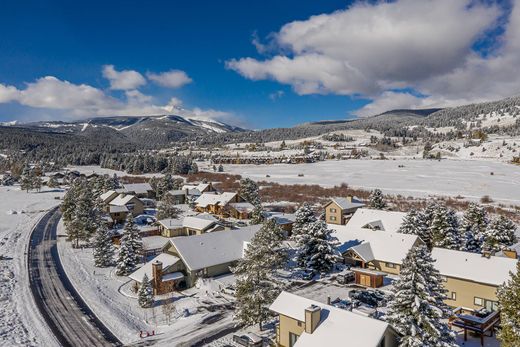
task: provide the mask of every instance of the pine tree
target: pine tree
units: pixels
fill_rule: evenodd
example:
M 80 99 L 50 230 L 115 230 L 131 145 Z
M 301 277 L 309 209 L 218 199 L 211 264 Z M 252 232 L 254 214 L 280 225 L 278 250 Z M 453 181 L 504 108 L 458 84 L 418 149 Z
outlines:
M 376 209 L 382 210 L 386 208 L 387 206 L 383 195 L 381 190 L 379 189 L 374 189 L 371 193 L 369 199 L 369 207 Z
M 180 209 L 176 207 L 175 203 L 175 199 L 169 194 L 164 194 L 162 199 L 159 204 L 157 212 L 157 219 L 162 220 L 162 219 L 173 218 L 178 218 L 179 214 L 181 213 Z
M 299 207 L 295 214 L 295 221 L 292 228 L 292 234 L 295 238 L 298 235 L 306 233 L 309 225 L 313 223 L 317 220 L 313 210 L 309 203 L 305 203 Z
M 299 246 L 298 255 L 298 263 L 300 266 L 318 273 L 327 273 L 331 271 L 336 263 L 342 259 L 336 248 L 339 245 L 338 240 L 332 237 L 332 231 L 328 228 L 326 223 L 320 219 L 308 225 L 307 232 L 295 236 Z
M 446 206 L 437 205 L 430 228 L 430 234 L 432 235 L 433 245 L 438 247 L 456 250 L 460 250 L 462 246 L 462 241 L 459 230 L 457 218 L 454 211 L 445 207 Z
M 256 205 L 251 213 L 251 217 L 249 222 L 251 226 L 252 225 L 255 225 L 260 224 L 263 222 L 264 218 L 264 212 L 262 207 L 259 203 L 258 205 Z
M 147 274 L 145 273 L 143 277 L 141 285 L 138 292 L 138 302 L 140 306 L 144 308 L 148 308 L 152 307 L 154 302 L 153 291 L 152 285 L 148 278 Z
M 398 231 L 400 233 L 416 235 L 420 237 L 430 249 L 433 247 L 433 242 L 431 233 L 426 221 L 426 218 L 423 212 L 413 209 L 412 208 L 404 218 L 400 228 Z
M 520 346 L 520 265 L 520 261 L 517 265 L 517 270 L 515 274 L 511 273 L 511 278 L 498 289 L 497 294 L 500 305 L 501 329 L 497 336 L 503 347 L 515 347 Z
M 41 177 L 35 174 L 34 173 L 31 177 L 31 185 L 32 189 L 34 189 L 39 192 L 41 191 L 41 188 L 43 184 L 43 181 Z
M 394 295 L 387 305 L 388 309 L 387 320 L 401 335 L 400 346 L 416 347 L 423 346 L 436 346 L 447 347 L 456 346 L 454 339 L 454 334 L 443 320 L 448 318 L 449 309 L 444 302 L 446 290 L 443 289 L 441 276 L 434 266 L 434 262 L 427 247 L 423 245 L 412 247 L 403 262 L 399 279 L 394 282 Z
M 50 188 L 54 188 L 59 187 L 59 184 L 57 180 L 54 176 L 51 176 L 47 184 L 48 187 Z
M 107 267 L 112 265 L 114 260 L 114 248 L 112 242 L 112 238 L 110 233 L 105 223 L 102 223 L 98 229 L 95 235 L 93 255 L 94 257 L 94 263 L 96 267 Z
M 517 238 L 515 233 L 516 229 L 516 225 L 509 219 L 503 216 L 494 219 L 488 224 L 486 229 L 484 233 L 483 242 L 483 249 L 496 252 L 501 250 L 507 247 L 512 245 L 517 242 Z
M 482 246 L 485 232 L 488 222 L 488 217 L 484 208 L 474 203 L 470 203 L 466 211 L 463 216 L 461 227 L 461 231 L 464 235 L 464 250 L 469 252 L 480 253 Z
M 244 199 L 248 202 L 254 205 L 257 205 L 261 203 L 260 198 L 259 192 L 259 188 L 256 182 L 255 182 L 249 178 L 244 178 L 240 180 L 240 186 L 238 194 Z
M 282 244 L 283 238 L 283 232 L 273 219 L 264 222 L 263 226 L 254 236 L 245 251 L 244 258 L 239 261 L 236 267 L 232 270 L 237 279 L 236 284 L 236 308 L 235 317 L 240 323 L 248 326 L 258 324 L 262 327 L 262 322 L 266 321 L 270 316 L 268 306 L 272 303 L 282 290 L 282 285 L 276 275 L 276 271 L 284 266 L 287 260 L 287 254 Z
M 116 270 L 116 274 L 120 276 L 132 273 L 135 269 L 139 261 L 139 253 L 142 248 L 142 243 L 137 228 L 134 223 L 133 217 L 129 213 L 120 242 L 120 249 L 117 262 Z
M 22 173 L 20 177 L 20 185 L 22 190 L 26 190 L 27 194 L 33 187 L 32 172 L 28 165 L 26 164 L 23 169 Z

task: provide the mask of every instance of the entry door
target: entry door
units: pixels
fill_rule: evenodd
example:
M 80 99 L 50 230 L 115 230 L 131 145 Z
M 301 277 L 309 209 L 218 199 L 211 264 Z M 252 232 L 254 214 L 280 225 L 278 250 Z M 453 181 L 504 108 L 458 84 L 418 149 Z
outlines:
M 371 285 L 370 276 L 366 275 L 360 274 L 360 284 L 365 286 L 370 287 Z

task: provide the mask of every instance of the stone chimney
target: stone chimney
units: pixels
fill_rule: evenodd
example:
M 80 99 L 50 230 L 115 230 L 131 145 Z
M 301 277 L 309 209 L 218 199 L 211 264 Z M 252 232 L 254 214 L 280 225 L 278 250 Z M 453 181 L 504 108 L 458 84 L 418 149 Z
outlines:
M 159 292 L 161 287 L 162 279 L 162 264 L 159 260 L 155 260 L 152 264 L 152 272 L 153 282 L 152 282 L 154 290 L 154 294 L 157 295 Z
M 320 323 L 321 312 L 321 308 L 318 306 L 314 304 L 309 307 L 305 309 L 305 332 L 309 334 L 312 334 Z

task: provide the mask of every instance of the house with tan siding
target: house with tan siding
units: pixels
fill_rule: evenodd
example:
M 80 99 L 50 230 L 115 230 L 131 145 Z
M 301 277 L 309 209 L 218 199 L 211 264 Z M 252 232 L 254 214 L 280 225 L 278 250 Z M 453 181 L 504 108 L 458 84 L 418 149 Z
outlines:
M 109 203 L 106 207 L 113 221 L 118 222 L 122 222 L 127 218 L 128 213 L 132 213 L 134 217 L 143 214 L 144 210 L 144 205 L 142 201 L 133 195 L 119 194 L 119 195 L 109 202 Z
M 460 307 L 474 309 L 478 309 L 485 308 L 491 311 L 498 310 L 498 301 L 496 293 L 499 286 L 510 278 L 510 272 L 516 273 L 517 259 L 452 250 L 434 247 L 432 251 L 432 258 L 436 260 L 435 265 L 444 279 L 444 287 L 448 290 L 446 303 L 453 307 Z
M 211 215 L 206 213 L 202 213 L 194 216 L 188 216 L 181 218 L 170 218 L 157 221 L 159 229 L 161 235 L 168 238 L 172 237 L 198 235 L 205 233 L 224 230 L 225 228 L 219 224 L 217 219 Z
M 349 196 L 345 198 L 337 197 L 333 198 L 324 206 L 325 212 L 325 219 L 327 223 L 332 224 L 345 225 L 347 222 L 357 209 L 365 206 L 365 204 L 355 197 Z
M 301 347 L 334 346 L 377 347 L 393 347 L 398 345 L 398 334 L 388 323 L 328 305 L 283 291 L 268 309 L 278 315 L 278 324 L 276 330 L 276 345 L 280 347 Z
M 248 203 L 236 193 L 232 192 L 225 192 L 221 194 L 211 193 L 203 193 L 195 202 L 195 209 L 199 212 L 205 212 L 224 217 L 233 217 L 239 219 L 247 219 L 253 207 L 252 205 Z

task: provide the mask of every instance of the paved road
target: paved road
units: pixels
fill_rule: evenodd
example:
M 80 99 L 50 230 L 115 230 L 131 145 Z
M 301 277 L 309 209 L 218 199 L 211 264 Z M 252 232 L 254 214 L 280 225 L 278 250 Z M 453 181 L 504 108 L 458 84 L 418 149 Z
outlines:
M 57 252 L 56 229 L 61 215 L 60 210 L 56 208 L 46 214 L 35 227 L 30 242 L 28 267 L 31 290 L 40 311 L 61 345 L 65 347 L 98 346 L 122 346 L 118 340 L 94 315 L 78 294 L 68 279 L 64 271 Z

